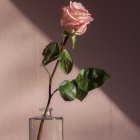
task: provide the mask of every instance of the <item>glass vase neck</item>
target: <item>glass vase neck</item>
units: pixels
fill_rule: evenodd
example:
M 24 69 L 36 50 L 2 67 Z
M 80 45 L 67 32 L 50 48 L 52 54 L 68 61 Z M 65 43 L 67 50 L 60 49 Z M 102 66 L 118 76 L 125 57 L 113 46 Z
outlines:
M 47 117 L 50 116 L 51 117 L 52 116 L 52 112 L 53 108 L 48 108 L 46 114 L 44 115 L 44 113 L 46 109 L 47 108 L 40 108 L 39 111 L 41 112 L 41 116 L 44 116 L 44 117 L 47 116 Z

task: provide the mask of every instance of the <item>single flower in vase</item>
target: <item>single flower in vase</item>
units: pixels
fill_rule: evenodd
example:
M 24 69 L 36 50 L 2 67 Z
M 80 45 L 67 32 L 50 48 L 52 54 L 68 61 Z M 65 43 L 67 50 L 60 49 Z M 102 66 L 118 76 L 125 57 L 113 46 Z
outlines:
M 73 2 L 70 1 L 70 5 L 68 6 L 64 6 L 62 9 L 62 14 L 61 25 L 63 29 L 72 34 L 72 33 L 77 35 L 81 35 L 84 34 L 87 29 L 87 25 L 90 24 L 91 21 L 93 21 L 93 19 L 89 13 L 81 3 Z
M 63 32 L 61 36 L 61 41 L 59 42 L 51 42 L 47 45 L 43 51 L 42 55 L 43 55 L 42 65 L 48 73 L 49 77 L 48 99 L 45 110 L 42 116 L 37 133 L 36 137 L 33 139 L 29 139 L 32 140 L 39 140 L 43 139 L 43 135 L 42 135 L 45 118 L 52 98 L 58 90 L 62 98 L 66 101 L 72 101 L 76 99 L 83 101 L 83 100 L 88 94 L 88 92 L 103 85 L 105 81 L 109 79 L 110 77 L 103 69 L 97 68 L 91 68 L 91 67 L 80 70 L 79 73 L 75 79 L 67 80 L 62 81 L 59 86 L 53 92 L 52 89 L 52 82 L 57 68 L 60 68 L 61 70 L 64 74 L 68 74 L 72 71 L 73 65 L 73 61 L 72 57 L 66 47 L 66 45 L 67 41 L 70 37 L 72 41 L 72 48 L 75 48 L 76 37 L 82 35 L 86 32 L 88 24 L 89 25 L 93 20 L 93 18 L 86 8 L 80 3 L 70 1 L 70 5 L 62 7 L 62 17 L 60 21 L 60 24 L 63 30 Z M 56 63 L 51 73 L 48 71 L 47 66 L 50 63 L 54 61 L 55 59 Z M 58 140 L 58 136 L 57 138 L 52 140 Z

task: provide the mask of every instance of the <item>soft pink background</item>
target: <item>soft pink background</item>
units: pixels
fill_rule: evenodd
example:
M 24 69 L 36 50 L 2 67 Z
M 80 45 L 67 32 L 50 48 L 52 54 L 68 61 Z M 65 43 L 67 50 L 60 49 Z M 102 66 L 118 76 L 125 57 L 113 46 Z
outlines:
M 64 75 L 58 70 L 55 76 L 54 85 L 56 88 L 63 79 L 71 79 L 75 77 L 80 69 L 86 66 L 103 68 L 112 75 L 112 79 L 105 84 L 101 89 L 97 89 L 89 93 L 88 97 L 82 103 L 77 100 L 73 102 L 64 102 L 58 92 L 54 97 L 53 101 L 51 105 L 54 109 L 54 115 L 64 117 L 64 140 L 140 140 L 140 113 L 139 109 L 140 105 L 140 91 L 139 87 L 140 79 L 139 74 L 140 68 L 139 57 L 140 53 L 139 42 L 139 4 L 137 0 L 125 0 L 123 1 L 119 0 L 115 1 L 111 0 L 102 1 L 96 0 L 91 1 L 87 0 L 80 0 L 95 17 L 95 21 L 90 25 L 86 34 L 78 38 L 77 43 L 77 48 L 74 50 L 70 50 L 73 56 L 75 63 L 72 73 L 69 75 Z M 58 40 L 61 33 L 61 30 L 59 24 L 61 7 L 65 4 L 69 4 L 67 0 L 58 1 L 54 0 L 0 0 L 0 140 L 28 140 L 28 118 L 39 114 L 38 109 L 45 106 L 47 98 L 48 84 L 48 77 L 44 69 L 40 67 L 42 58 L 41 54 L 44 47 L 52 40 Z M 49 69 L 53 68 L 54 64 L 50 64 Z

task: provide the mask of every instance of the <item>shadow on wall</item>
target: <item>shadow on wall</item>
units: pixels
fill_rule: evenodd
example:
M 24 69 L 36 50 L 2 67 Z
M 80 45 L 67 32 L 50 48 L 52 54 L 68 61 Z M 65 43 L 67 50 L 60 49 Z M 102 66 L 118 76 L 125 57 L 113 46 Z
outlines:
M 102 88 L 105 92 L 132 121 L 138 126 L 140 126 L 140 113 L 139 109 L 140 103 L 140 90 L 139 85 L 140 81 L 139 74 L 140 69 L 139 56 L 140 49 L 139 46 L 139 34 L 138 30 L 140 21 L 137 21 L 139 12 L 138 1 L 122 1 L 120 0 L 116 1 L 108 0 L 104 1 L 92 0 L 78 0 L 86 6 L 88 9 L 95 18 L 95 21 L 89 26 L 88 31 L 84 35 L 79 37 L 77 43 L 77 48 L 73 52 L 73 57 L 77 67 L 80 69 L 87 66 L 94 67 L 99 67 L 103 68 L 111 74 L 113 78 Z M 69 0 L 62 0 L 56 3 L 55 0 L 19 0 L 11 0 L 20 10 L 26 16 L 43 32 L 48 35 L 49 35 L 52 40 L 58 40 L 60 36 L 61 32 L 60 22 L 61 10 L 62 5 L 69 3 Z M 80 58 L 80 60 L 76 58 Z

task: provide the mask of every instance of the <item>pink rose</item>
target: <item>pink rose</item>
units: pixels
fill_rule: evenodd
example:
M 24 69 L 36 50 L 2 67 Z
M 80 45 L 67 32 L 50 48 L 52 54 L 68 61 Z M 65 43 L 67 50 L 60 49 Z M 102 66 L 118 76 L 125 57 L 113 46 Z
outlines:
M 70 5 L 68 6 L 64 6 L 62 9 L 62 13 L 61 24 L 62 28 L 70 33 L 75 33 L 76 35 L 80 35 L 84 34 L 87 29 L 87 25 L 92 21 L 93 21 L 93 19 L 89 13 L 81 3 L 73 2 L 70 1 Z

